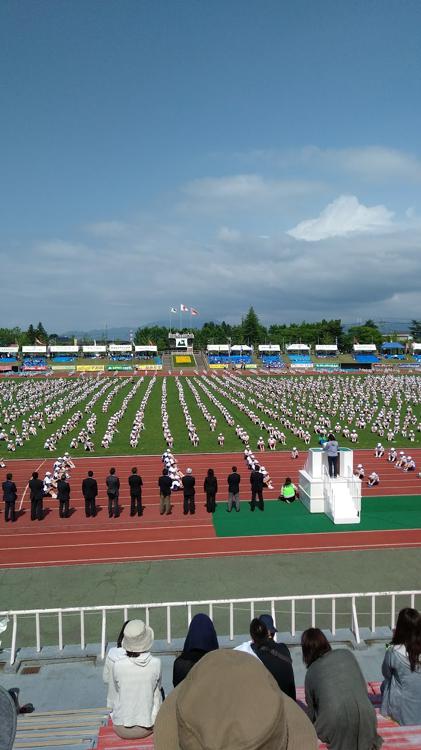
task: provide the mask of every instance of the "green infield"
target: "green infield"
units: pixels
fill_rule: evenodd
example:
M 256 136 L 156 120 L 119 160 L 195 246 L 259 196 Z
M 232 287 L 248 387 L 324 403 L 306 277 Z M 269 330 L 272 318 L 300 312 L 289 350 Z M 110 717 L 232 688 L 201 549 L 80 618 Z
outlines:
M 279 501 L 266 502 L 264 512 L 256 509 L 254 513 L 250 512 L 249 503 L 243 502 L 239 513 L 233 511 L 229 514 L 225 512 L 225 504 L 219 503 L 217 511 L 213 516 L 214 527 L 218 537 L 249 536 L 284 534 L 301 534 L 380 530 L 417 529 L 421 528 L 421 495 L 419 496 L 402 496 L 366 497 L 362 499 L 361 524 L 335 524 L 324 514 L 311 514 L 301 502 L 297 501 L 289 505 Z
M 337 432 L 343 447 L 372 448 L 380 438 L 386 447 L 393 441 L 399 448 L 420 446 L 421 437 L 421 378 L 417 376 L 350 376 L 301 375 L 274 377 L 251 375 L 246 378 L 238 374 L 162 378 L 120 376 L 105 378 L 93 373 L 78 378 L 1 380 L 0 385 L 0 422 L 11 440 L 14 432 L 23 437 L 23 445 L 17 445 L 13 454 L 7 450 L 8 438 L 0 443 L 0 456 L 18 458 L 42 458 L 63 453 L 68 450 L 75 456 L 87 455 L 82 444 L 72 448 L 70 443 L 86 427 L 89 418 L 95 414 L 94 450 L 91 456 L 159 454 L 165 449 L 161 415 L 163 382 L 167 390 L 166 406 L 170 430 L 174 439 L 173 449 L 176 454 L 234 452 L 244 449 L 243 443 L 236 434 L 236 426 L 240 425 L 248 433 L 250 445 L 255 451 L 260 434 L 267 442 L 269 423 L 285 434 L 286 445 L 277 444 L 277 449 L 288 450 L 295 444 L 300 451 L 307 449 L 302 432 L 308 431 L 311 446 L 317 446 L 319 437 L 316 431 L 321 424 Z M 180 398 L 183 398 L 199 438 L 199 444 L 195 449 L 190 440 Z M 117 428 L 109 448 L 100 447 L 108 422 L 116 417 Z M 139 411 L 143 412 L 143 428 L 139 433 L 137 444 L 130 445 L 130 434 Z M 43 426 L 35 420 L 36 434 L 30 433 L 27 428 L 31 416 L 34 412 L 42 414 Z M 56 446 L 51 453 L 44 445 L 47 438 L 58 431 Z M 352 443 L 343 433 L 343 428 L 357 431 L 357 443 Z M 217 419 L 216 429 L 212 433 L 206 415 Z M 217 437 L 221 431 L 225 438 L 223 449 L 218 445 Z M 78 411 L 80 418 L 69 427 L 65 425 Z M 389 441 L 388 430 L 397 430 Z

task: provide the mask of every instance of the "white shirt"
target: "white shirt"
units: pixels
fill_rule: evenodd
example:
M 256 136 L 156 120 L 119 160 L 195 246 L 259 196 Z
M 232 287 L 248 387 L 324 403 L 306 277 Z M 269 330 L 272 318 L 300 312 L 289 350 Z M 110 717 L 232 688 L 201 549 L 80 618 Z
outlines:
M 113 666 L 113 678 L 116 695 L 113 710 L 111 716 L 114 725 L 153 727 L 162 699 L 160 688 L 161 688 L 161 661 L 147 652 L 137 657 L 124 657 L 115 662 Z

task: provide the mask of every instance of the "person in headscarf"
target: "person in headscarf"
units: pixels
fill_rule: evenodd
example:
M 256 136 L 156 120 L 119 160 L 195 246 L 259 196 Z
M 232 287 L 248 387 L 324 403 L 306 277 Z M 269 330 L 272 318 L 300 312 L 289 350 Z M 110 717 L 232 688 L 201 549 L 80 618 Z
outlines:
M 182 652 L 176 659 L 173 666 L 173 683 L 174 687 L 184 680 L 190 670 L 205 654 L 218 649 L 219 647 L 217 636 L 213 622 L 206 614 L 200 613 L 194 616 L 190 624 Z

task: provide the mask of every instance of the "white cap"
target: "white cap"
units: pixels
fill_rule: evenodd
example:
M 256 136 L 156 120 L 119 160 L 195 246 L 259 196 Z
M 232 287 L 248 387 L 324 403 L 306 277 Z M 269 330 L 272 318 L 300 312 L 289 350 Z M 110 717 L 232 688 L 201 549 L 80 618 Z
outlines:
M 412 457 L 408 455 L 407 458 L 408 460 L 412 460 Z
M 297 450 L 295 446 L 293 448 L 294 451 Z
M 186 469 L 186 473 L 188 474 L 192 474 L 192 470 L 190 467 Z
M 378 442 L 377 447 L 382 447 L 380 442 L 379 444 Z
M 363 465 L 362 464 L 358 464 L 357 467 L 358 468 L 363 468 Z

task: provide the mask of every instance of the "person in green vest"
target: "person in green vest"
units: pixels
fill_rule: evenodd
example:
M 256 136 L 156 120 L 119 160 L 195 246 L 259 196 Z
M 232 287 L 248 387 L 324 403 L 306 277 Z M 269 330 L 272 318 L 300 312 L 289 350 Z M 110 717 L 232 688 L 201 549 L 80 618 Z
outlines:
M 288 504 L 292 503 L 298 496 L 297 492 L 297 488 L 292 482 L 291 478 L 287 477 L 281 489 L 279 499 L 286 502 Z

